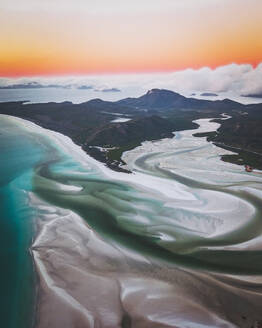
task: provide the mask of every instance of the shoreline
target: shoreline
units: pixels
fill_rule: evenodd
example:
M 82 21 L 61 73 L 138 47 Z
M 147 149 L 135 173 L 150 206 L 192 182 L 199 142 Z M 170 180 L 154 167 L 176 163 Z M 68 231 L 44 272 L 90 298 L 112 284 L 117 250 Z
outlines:
M 149 325 L 153 328 L 179 326 L 184 327 L 191 324 L 208 325 L 213 327 L 248 328 L 257 320 L 262 320 L 256 313 L 259 313 L 251 294 L 237 283 L 237 276 L 233 277 L 235 284 L 234 291 L 225 283 L 221 283 L 218 273 L 215 281 L 207 272 L 171 265 L 167 266 L 155 259 L 127 248 L 113 240 L 110 242 L 89 226 L 88 222 L 70 210 L 55 206 L 41 200 L 37 206 L 39 199 L 33 195 L 32 201 L 39 210 L 39 224 L 43 226 L 32 247 L 34 255 L 37 253 L 36 263 L 42 283 L 37 328 L 58 327 L 71 328 L 81 324 L 93 328 L 95 324 L 90 315 L 94 317 L 102 327 L 116 328 L 122 326 L 123 320 L 135 322 L 136 327 L 145 328 Z M 87 170 L 88 174 L 95 175 L 94 182 L 98 179 L 97 173 L 101 179 L 110 182 L 109 189 L 117 183 L 136 188 L 136 199 L 151 198 L 157 203 L 161 201 L 167 207 L 173 205 L 177 213 L 180 207 L 188 209 L 198 207 L 203 218 L 211 211 L 218 211 L 220 203 L 231 205 L 232 200 L 228 198 L 217 198 L 217 208 L 208 195 L 202 192 L 197 196 L 210 201 L 205 208 L 190 189 L 179 182 L 137 171 L 130 174 L 120 173 L 109 170 L 106 166 L 90 157 L 69 138 L 58 133 L 42 129 L 44 133 L 51 138 L 62 152 L 68 153 Z M 53 187 L 56 192 L 69 196 L 82 194 L 81 183 L 75 184 L 73 176 L 69 180 L 65 179 L 64 185 L 59 179 Z M 111 198 L 114 193 L 109 193 L 107 198 L 102 197 L 103 207 L 107 204 L 122 215 L 133 208 L 124 209 L 125 192 L 131 198 L 131 191 L 124 190 L 115 195 L 116 201 L 111 202 Z M 148 204 L 144 201 L 136 208 L 137 200 L 132 202 L 135 211 L 148 211 L 155 211 L 152 201 Z M 240 297 L 237 311 L 228 306 L 229 299 L 233 301 L 236 297 Z M 157 147 L 162 143 L 171 140 L 160 140 L 153 143 Z M 237 181 L 241 175 L 244 182 L 247 175 L 237 173 Z M 219 300 L 220 307 L 217 308 L 213 300 Z M 252 286 L 255 277 L 247 279 Z M 235 206 L 230 206 L 229 213 L 235 210 Z M 148 217 L 137 217 L 138 222 Z M 210 226 L 210 238 L 212 238 L 212 224 Z M 168 234 L 162 235 L 164 243 Z M 203 294 L 199 299 L 199 287 Z M 188 176 L 190 170 L 181 174 Z M 130 220 L 134 223 L 136 218 L 132 216 Z M 187 222 L 191 228 L 194 221 Z M 24 123 L 30 129 L 33 125 Z M 199 144 L 193 146 L 199 149 Z M 220 224 L 216 227 L 221 230 Z M 257 302 L 261 299 L 258 295 Z M 147 300 L 152 299 L 152 304 Z M 95 193 L 100 191 L 96 188 Z M 245 320 L 240 317 L 245 316 Z M 48 324 L 47 319 L 51 320 Z

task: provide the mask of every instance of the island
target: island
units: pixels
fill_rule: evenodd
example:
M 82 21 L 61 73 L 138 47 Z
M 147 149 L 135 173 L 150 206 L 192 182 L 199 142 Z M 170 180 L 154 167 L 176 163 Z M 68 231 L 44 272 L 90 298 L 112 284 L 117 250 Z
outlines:
M 197 124 L 192 121 L 202 118 L 215 118 L 221 125 L 217 132 L 206 134 L 208 140 L 214 142 L 217 146 L 233 150 L 237 154 L 222 156 L 223 160 L 243 165 L 250 165 L 255 168 L 262 169 L 262 104 L 254 104 L 246 105 L 227 99 L 214 101 L 185 97 L 173 91 L 162 89 L 152 89 L 140 97 L 136 98 L 127 98 L 113 102 L 95 99 L 79 104 L 74 104 L 70 102 L 54 103 L 25 104 L 24 102 L 14 102 L 0 103 L 0 113 L 19 117 L 33 122 L 41 126 L 61 133 L 68 136 L 88 153 L 95 158 L 105 163 L 114 170 L 122 170 L 120 166 L 122 153 L 136 147 L 146 140 L 154 140 L 173 137 L 173 132 L 197 128 Z M 115 118 L 129 117 L 129 120 L 121 120 L 115 123 Z M 223 119 L 222 114 L 230 115 L 229 119 Z M 108 149 L 108 151 L 101 151 L 99 147 Z

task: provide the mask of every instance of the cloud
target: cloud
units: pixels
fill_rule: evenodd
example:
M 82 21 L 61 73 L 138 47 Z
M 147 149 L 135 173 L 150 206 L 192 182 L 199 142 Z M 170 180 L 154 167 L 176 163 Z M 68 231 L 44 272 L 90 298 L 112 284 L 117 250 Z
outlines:
M 96 89 L 93 91 L 102 92 L 121 92 L 121 90 L 117 88 L 113 88 L 115 87 L 111 88 L 108 88 Z
M 255 68 L 248 64 L 237 65 L 237 63 L 216 68 L 213 70 L 207 67 L 196 70 L 190 69 L 172 73 L 166 76 L 160 76 L 153 82 L 148 83 L 148 87 L 152 88 L 155 87 L 163 87 L 182 92 L 184 91 L 199 92 L 234 92 L 240 94 L 252 93 L 262 91 L 262 63 Z
M 197 70 L 189 69 L 172 73 L 157 76 L 154 80 L 150 81 L 146 84 L 146 88 L 149 89 L 157 87 L 160 88 L 165 88 L 180 92 L 209 92 L 213 93 L 226 92 L 233 92 L 239 95 L 244 95 L 252 93 L 262 93 L 262 63 L 255 68 L 251 65 L 247 64 L 238 65 L 234 64 L 219 67 L 213 70 L 207 67 L 202 68 Z
M 141 95 L 148 90 L 154 88 L 163 88 L 186 94 L 208 92 L 212 93 L 231 92 L 238 95 L 258 94 L 262 93 L 262 63 L 255 68 L 249 64 L 232 64 L 212 69 L 208 67 L 204 67 L 200 69 L 188 69 L 181 71 L 166 73 L 137 74 L 96 75 L 69 77 L 60 77 L 18 78 L 19 79 L 3 78 L 0 79 L 0 88 L 2 87 L 20 85 L 33 86 L 38 84 L 45 88 L 53 86 L 61 88 L 75 88 L 81 90 L 90 90 L 107 93 L 115 93 L 121 91 L 124 96 L 137 96 Z

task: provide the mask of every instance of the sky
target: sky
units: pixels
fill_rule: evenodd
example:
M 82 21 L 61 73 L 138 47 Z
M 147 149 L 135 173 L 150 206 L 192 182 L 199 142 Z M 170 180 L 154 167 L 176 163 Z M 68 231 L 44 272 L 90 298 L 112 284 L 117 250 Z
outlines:
M 170 72 L 207 67 L 213 69 L 233 63 L 240 64 L 250 64 L 255 68 L 262 60 L 262 0 L 117 0 L 9 0 L 0 2 L 0 77 L 84 75 L 96 74 Z

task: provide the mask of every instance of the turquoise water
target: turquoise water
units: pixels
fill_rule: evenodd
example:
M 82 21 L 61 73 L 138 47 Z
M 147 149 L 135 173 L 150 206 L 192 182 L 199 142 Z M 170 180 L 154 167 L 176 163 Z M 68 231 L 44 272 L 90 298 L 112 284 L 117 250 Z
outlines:
M 51 304 L 53 299 L 48 293 L 39 301 L 37 293 L 37 278 L 29 249 L 36 236 L 36 226 L 41 217 L 46 221 L 44 237 L 34 244 L 34 250 L 40 257 L 47 276 L 57 282 L 49 284 L 50 290 L 64 288 L 64 293 L 79 301 L 75 289 L 80 294 L 88 285 L 87 280 L 77 281 L 70 286 L 75 275 L 91 270 L 93 274 L 108 280 L 108 275 L 114 275 L 127 279 L 131 271 L 136 279 L 129 282 L 132 290 L 140 295 L 136 285 L 142 278 L 145 295 L 150 295 L 155 286 L 147 287 L 146 269 L 150 272 L 161 268 L 161 276 L 154 275 L 154 284 L 161 289 L 162 279 L 169 284 L 169 292 L 176 284 L 173 280 L 178 269 L 191 270 L 192 280 L 196 279 L 191 292 L 183 280 L 178 285 L 193 298 L 199 293 L 193 290 L 198 286 L 199 273 L 218 274 L 226 280 L 230 273 L 238 278 L 222 285 L 219 281 L 207 289 L 202 308 L 212 307 L 214 298 L 208 295 L 221 292 L 221 304 L 230 296 L 234 301 L 239 295 L 243 298 L 239 302 L 240 314 L 249 308 L 251 322 L 261 317 L 258 308 L 260 299 L 250 298 L 249 289 L 256 288 L 251 279 L 244 283 L 241 279 L 245 275 L 262 277 L 262 254 L 260 248 L 262 228 L 261 176 L 247 175 L 234 166 L 223 166 L 219 160 L 208 163 L 204 156 L 210 156 L 209 144 L 197 144 L 190 136 L 181 135 L 176 141 L 177 149 L 168 153 L 165 146 L 162 151 L 138 157 L 135 167 L 140 176 L 113 173 L 83 153 L 68 139 L 58 134 L 50 132 L 23 120 L 0 116 L 0 204 L 1 208 L 0 227 L 0 249 L 1 263 L 0 280 L 1 294 L 0 298 L 1 324 L 6 328 L 33 328 L 37 318 L 41 323 L 43 316 L 36 317 L 36 304 L 39 308 L 47 306 L 42 299 Z M 88 228 L 102 242 L 106 244 L 106 257 L 101 253 L 104 249 L 89 241 Z M 96 297 L 97 283 L 91 305 L 96 303 L 97 310 L 104 301 Z M 199 152 L 205 163 L 205 170 L 200 170 L 199 158 L 191 155 Z M 221 305 L 220 316 L 232 316 L 225 305 Z M 87 228 L 79 227 L 73 214 L 80 216 Z M 127 286 L 126 293 L 117 296 L 125 307 L 125 296 L 129 294 Z M 63 327 L 55 322 L 50 314 L 50 327 Z M 159 306 L 166 302 L 165 293 L 159 299 Z M 175 157 L 175 169 L 167 169 L 168 160 L 173 165 Z M 241 316 L 230 318 L 237 326 Z M 32 195 L 40 197 L 39 203 L 32 201 Z M 115 255 L 116 249 L 122 256 L 121 262 Z M 134 320 L 132 312 L 132 306 L 127 315 Z M 55 269 L 48 271 L 49 260 Z M 193 145 L 185 144 L 186 140 L 193 140 Z M 234 294 L 229 286 L 235 283 Z M 192 323 L 189 315 L 187 328 Z M 165 161 L 163 166 L 158 165 L 160 160 Z M 140 255 L 138 259 L 129 254 Z M 210 321 L 210 327 L 217 327 Z M 166 192 L 161 191 L 162 184 Z M 77 265 L 72 264 L 78 258 Z M 101 314 L 100 322 L 104 320 Z
M 35 214 L 34 210 L 29 203 L 29 193 L 32 189 L 32 179 L 34 168 L 43 158 L 43 150 L 34 138 L 20 129 L 7 119 L 2 117 L 0 120 L 0 130 L 1 134 L 0 139 L 0 203 L 1 212 L 0 221 L 0 254 L 1 260 L 0 283 L 0 313 L 1 327 L 10 328 L 28 328 L 32 326 L 34 320 L 35 292 L 35 278 L 33 266 L 29 250 L 34 233 L 34 224 Z
M 35 189 L 34 184 L 39 169 L 44 165 L 50 165 L 60 172 L 64 170 L 81 170 L 80 165 L 74 161 L 69 160 L 70 156 L 66 155 L 56 147 L 52 147 L 52 141 L 39 130 L 30 123 L 28 128 L 21 120 L 6 116 L 0 114 L 0 208 L 1 212 L 0 221 L 0 256 L 1 260 L 0 283 L 0 313 L 1 327 L 10 328 L 29 328 L 35 326 L 37 309 L 37 276 L 34 267 L 30 250 L 32 243 L 36 236 L 36 232 L 38 216 L 38 209 L 32 204 L 30 196 L 34 194 Z M 48 187 L 52 188 L 52 183 L 50 182 Z

